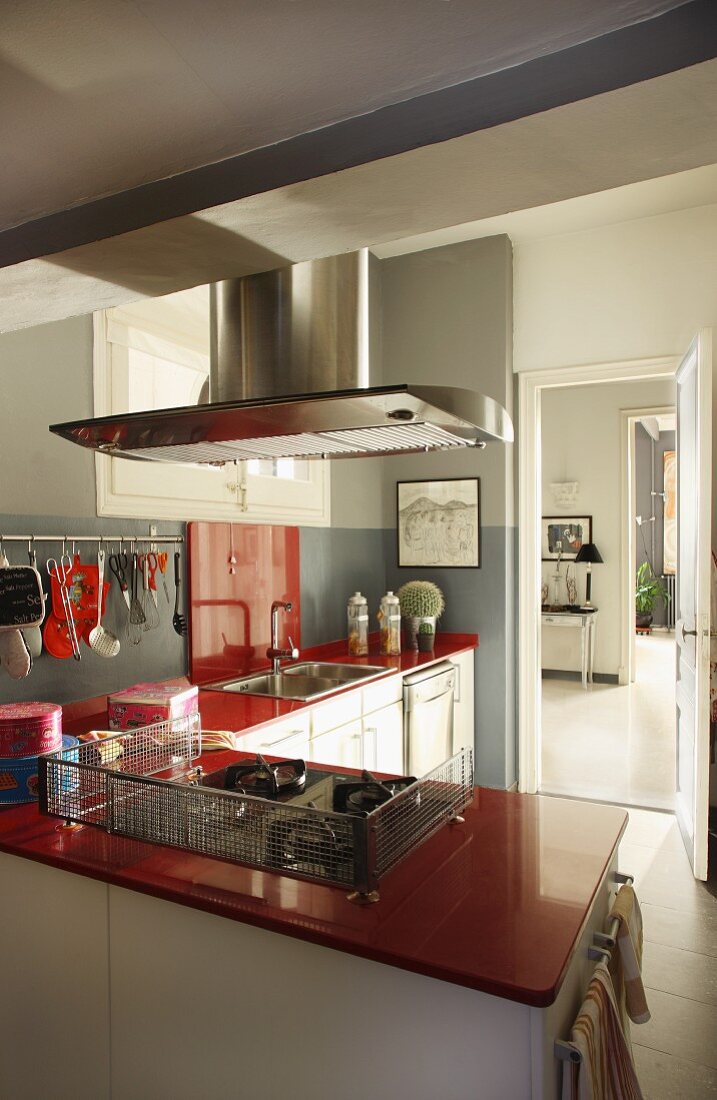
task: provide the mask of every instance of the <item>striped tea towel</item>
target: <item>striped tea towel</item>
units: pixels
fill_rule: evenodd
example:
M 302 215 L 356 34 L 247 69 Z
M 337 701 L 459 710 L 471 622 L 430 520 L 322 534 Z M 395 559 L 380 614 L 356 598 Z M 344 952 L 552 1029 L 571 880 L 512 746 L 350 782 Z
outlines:
M 572 1028 L 570 1041 L 582 1056 L 579 1063 L 567 1062 L 563 1064 L 562 1100 L 644 1100 L 636 1075 L 630 1047 L 623 1030 L 611 978 L 605 960 L 598 963 L 579 1014 Z
M 648 1022 L 650 1015 L 641 974 L 643 942 L 642 918 L 638 901 L 632 886 L 623 885 L 617 894 L 609 919 L 617 918 L 619 922 L 617 930 L 617 947 L 612 953 L 610 971 L 623 1023 L 623 1028 L 628 1039 L 630 1034 L 628 1018 L 638 1024 Z

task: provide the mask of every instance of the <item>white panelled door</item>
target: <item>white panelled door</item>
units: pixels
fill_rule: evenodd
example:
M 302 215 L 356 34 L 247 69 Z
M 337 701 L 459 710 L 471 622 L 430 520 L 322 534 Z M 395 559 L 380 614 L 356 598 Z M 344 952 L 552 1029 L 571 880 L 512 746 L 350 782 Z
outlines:
M 712 461 L 712 331 L 704 329 L 694 341 L 677 372 L 677 499 L 678 547 L 676 608 L 677 678 L 676 693 L 677 719 L 676 804 L 677 816 L 685 845 L 696 878 L 707 879 L 707 869 L 710 704 L 709 700 Z

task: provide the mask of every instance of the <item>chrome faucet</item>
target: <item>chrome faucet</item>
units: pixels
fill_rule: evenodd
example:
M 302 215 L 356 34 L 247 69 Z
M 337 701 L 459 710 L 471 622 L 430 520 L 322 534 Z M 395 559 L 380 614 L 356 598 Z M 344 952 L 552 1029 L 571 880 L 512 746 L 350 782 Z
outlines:
M 279 675 L 281 667 L 281 660 L 297 660 L 300 655 L 299 650 L 294 645 L 292 638 L 288 639 L 289 645 L 286 649 L 279 646 L 278 631 L 278 619 L 280 610 L 291 611 L 292 607 L 292 602 L 274 601 L 271 607 L 271 643 L 265 654 L 272 662 L 272 671 L 274 675 Z

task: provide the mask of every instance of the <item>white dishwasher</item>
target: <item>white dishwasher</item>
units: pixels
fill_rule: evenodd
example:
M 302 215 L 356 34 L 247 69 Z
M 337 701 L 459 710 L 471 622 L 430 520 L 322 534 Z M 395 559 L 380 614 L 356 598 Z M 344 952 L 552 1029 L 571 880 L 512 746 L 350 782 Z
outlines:
M 454 694 L 456 681 L 456 670 L 453 664 L 445 661 L 405 676 L 403 683 L 404 727 L 404 774 L 421 777 L 450 757 L 453 749 Z

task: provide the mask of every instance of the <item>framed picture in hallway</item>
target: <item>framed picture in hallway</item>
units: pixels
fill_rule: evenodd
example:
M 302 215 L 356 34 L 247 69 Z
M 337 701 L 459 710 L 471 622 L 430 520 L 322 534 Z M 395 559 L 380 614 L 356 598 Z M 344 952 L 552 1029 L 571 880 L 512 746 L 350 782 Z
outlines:
M 559 559 L 569 561 L 574 560 L 583 543 L 592 543 L 592 516 L 549 516 L 542 519 L 542 560 L 547 561 Z
M 397 482 L 397 519 L 398 565 L 405 567 L 426 567 L 461 568 L 480 567 L 480 478 Z

